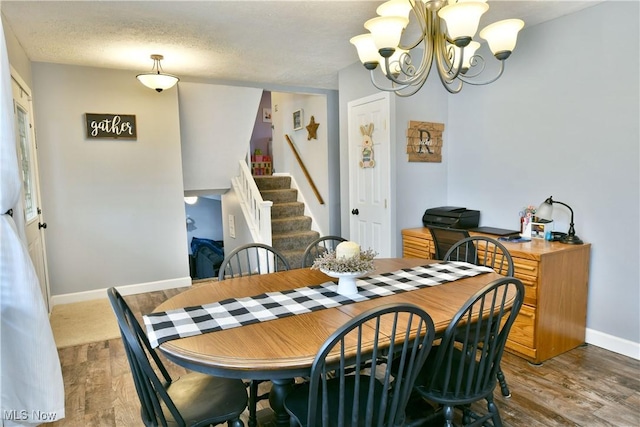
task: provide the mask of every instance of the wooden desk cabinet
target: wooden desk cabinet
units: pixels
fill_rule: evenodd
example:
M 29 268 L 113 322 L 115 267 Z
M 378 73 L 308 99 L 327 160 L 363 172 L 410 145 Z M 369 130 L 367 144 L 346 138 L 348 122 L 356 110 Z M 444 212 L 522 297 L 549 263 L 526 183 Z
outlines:
M 515 268 L 514 275 L 522 281 L 525 286 L 525 300 L 520 312 L 510 332 L 506 347 L 507 351 L 523 357 L 533 363 L 539 363 L 581 345 L 585 338 L 590 244 L 578 245 L 571 245 L 535 239 L 530 242 L 520 243 L 502 242 L 507 248 L 513 259 Z M 434 242 L 428 229 L 422 227 L 402 230 L 403 244 L 403 257 L 415 257 L 433 259 L 435 252 Z M 472 235 L 482 233 L 469 232 Z

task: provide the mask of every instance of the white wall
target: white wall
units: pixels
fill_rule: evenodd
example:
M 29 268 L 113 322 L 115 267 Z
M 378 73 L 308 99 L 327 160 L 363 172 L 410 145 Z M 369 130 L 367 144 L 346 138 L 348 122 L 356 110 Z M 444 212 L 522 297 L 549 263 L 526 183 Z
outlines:
M 460 94 L 450 95 L 434 87 L 441 84 L 436 75 L 417 95 L 397 101 L 397 234 L 404 228 L 420 226 L 424 208 L 442 205 L 458 205 L 481 210 L 481 224 L 507 228 L 518 228 L 518 211 L 527 204 L 537 205 L 550 195 L 573 206 L 578 236 L 592 244 L 586 341 L 640 358 L 640 278 L 638 266 L 640 229 L 639 74 L 639 7 L 637 2 L 608 1 L 576 13 L 522 31 L 514 54 L 507 60 L 504 77 L 489 86 L 465 88 Z M 443 164 L 410 164 L 402 155 L 403 129 L 409 119 L 445 123 Z M 346 155 L 346 106 L 349 101 L 374 93 L 367 71 L 358 63 L 340 71 L 341 174 L 342 224 L 348 231 L 348 195 Z M 559 205 L 554 216 L 559 230 L 566 231 L 569 213 Z
M 32 63 L 34 103 L 43 202 L 44 218 L 48 224 L 46 235 L 48 261 L 52 295 L 83 292 L 117 286 L 161 282 L 175 285 L 190 285 L 184 215 L 177 94 L 175 88 L 159 93 L 142 86 L 131 72 L 41 63 Z M 136 114 L 137 140 L 86 139 L 84 113 Z
M 243 159 L 247 156 L 255 120 L 262 94 L 262 89 L 197 83 L 186 83 L 179 83 L 180 119 L 180 128 L 182 143 L 182 159 L 184 178 L 184 190 L 193 193 L 211 194 L 211 190 L 225 190 L 231 187 L 230 177 L 238 176 L 238 160 Z
M 5 34 L 5 38 L 10 65 L 17 71 L 20 76 L 29 87 L 33 89 L 32 84 L 31 63 L 25 52 L 13 33 L 11 26 L 6 23 L 3 15 L 1 15 L 3 22 L 3 29 Z
M 240 195 L 237 194 L 232 186 L 227 192 L 223 194 L 221 198 L 222 204 L 222 225 L 224 240 L 224 248 L 225 256 L 238 247 L 250 243 L 254 242 L 251 231 L 247 223 L 244 219 L 244 214 L 242 210 Z M 229 220 L 229 216 L 233 216 L 235 235 L 232 237 L 230 233 Z

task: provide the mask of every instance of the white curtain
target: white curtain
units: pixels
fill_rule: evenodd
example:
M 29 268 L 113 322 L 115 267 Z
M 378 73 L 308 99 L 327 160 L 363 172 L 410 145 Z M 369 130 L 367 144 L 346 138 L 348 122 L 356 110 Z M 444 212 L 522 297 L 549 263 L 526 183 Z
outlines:
M 3 426 L 35 425 L 64 418 L 64 388 L 59 360 L 46 309 L 36 274 L 25 245 L 24 232 L 24 217 L 21 198 L 22 184 L 17 159 L 10 72 L 3 27 L 0 19 L 0 104 L 0 311 L 0 417 Z M 13 209 L 13 216 L 8 214 Z

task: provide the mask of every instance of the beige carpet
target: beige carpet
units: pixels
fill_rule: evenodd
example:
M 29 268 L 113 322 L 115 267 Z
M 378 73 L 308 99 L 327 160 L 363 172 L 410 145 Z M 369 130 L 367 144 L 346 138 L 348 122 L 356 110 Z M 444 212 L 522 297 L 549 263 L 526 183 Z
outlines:
M 115 316 L 107 298 L 53 306 L 50 321 L 57 348 L 61 348 L 116 338 L 120 338 L 120 334 Z

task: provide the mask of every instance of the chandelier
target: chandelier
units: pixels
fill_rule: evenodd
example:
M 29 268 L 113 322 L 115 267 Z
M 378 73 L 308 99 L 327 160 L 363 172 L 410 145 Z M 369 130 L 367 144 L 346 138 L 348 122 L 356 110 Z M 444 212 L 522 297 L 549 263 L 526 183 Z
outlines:
M 154 61 L 151 72 L 137 75 L 137 79 L 144 85 L 149 88 L 156 90 L 157 92 L 161 92 L 174 86 L 180 79 L 176 76 L 164 73 L 160 61 L 164 58 L 163 55 L 154 54 L 149 57 Z
M 473 85 L 485 85 L 495 81 L 503 74 L 504 62 L 515 48 L 518 32 L 525 26 L 521 19 L 509 19 L 492 23 L 480 31 L 479 36 L 486 40 L 492 53 L 500 64 L 493 77 L 487 78 L 483 75 L 485 68 L 485 58 L 475 53 L 481 43 L 472 40 L 477 31 L 481 16 L 490 8 L 485 0 L 420 0 L 390 0 L 380 5 L 376 11 L 379 16 L 366 21 L 364 26 L 370 33 L 354 36 L 350 41 L 357 49 L 359 58 L 365 68 L 371 71 L 371 79 L 376 89 L 395 92 L 398 96 L 412 96 L 423 86 L 434 64 L 443 86 L 451 93 L 458 93 L 465 83 Z M 384 84 L 378 82 L 374 71 L 379 65 L 388 82 Z M 416 39 L 405 45 L 402 36 L 409 37 L 413 34 Z M 415 19 L 410 20 L 411 11 Z

